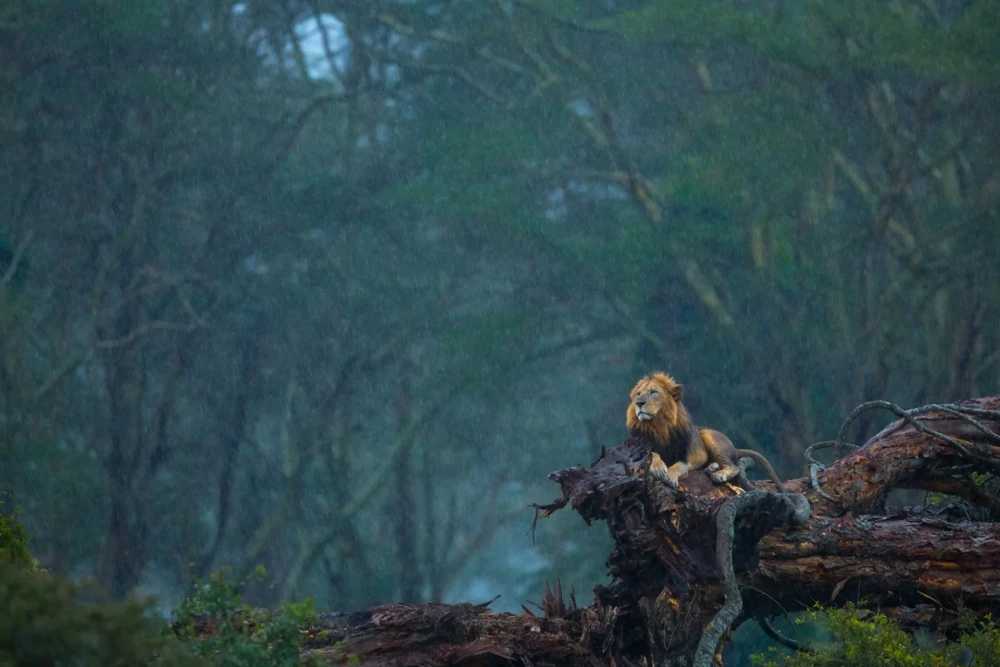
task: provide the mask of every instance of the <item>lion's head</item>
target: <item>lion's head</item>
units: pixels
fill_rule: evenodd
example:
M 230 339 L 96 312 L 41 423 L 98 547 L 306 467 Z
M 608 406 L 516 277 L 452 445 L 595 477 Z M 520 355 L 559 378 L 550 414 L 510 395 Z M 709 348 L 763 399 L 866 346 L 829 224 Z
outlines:
M 630 432 L 652 436 L 659 443 L 667 443 L 675 431 L 689 427 L 687 412 L 680 402 L 683 395 L 683 388 L 671 377 L 661 372 L 657 372 L 642 378 L 630 392 L 631 401 L 627 413 L 627 426 Z

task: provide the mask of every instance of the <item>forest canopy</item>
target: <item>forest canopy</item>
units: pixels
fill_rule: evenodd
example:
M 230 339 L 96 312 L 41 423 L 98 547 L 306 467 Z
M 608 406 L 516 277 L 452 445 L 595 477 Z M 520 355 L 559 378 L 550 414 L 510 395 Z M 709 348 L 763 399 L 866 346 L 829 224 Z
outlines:
M 997 242 L 1000 126 L 1000 10 L 995 2 L 752 2 L 352 0 L 7 0 L 0 9 L 0 451 L 0 486 L 32 534 L 34 557 L 52 573 L 94 577 L 117 597 L 139 589 L 170 599 L 224 565 L 241 581 L 262 564 L 269 577 L 246 588 L 254 604 L 273 605 L 311 596 L 324 608 L 355 609 L 381 603 L 500 598 L 492 608 L 514 610 L 556 576 L 584 602 L 602 577 L 608 537 L 570 517 L 553 517 L 531 543 L 529 504 L 552 495 L 547 472 L 584 462 L 623 439 L 628 390 L 639 375 L 662 367 L 683 382 L 691 413 L 745 446 L 764 451 L 783 476 L 802 476 L 805 446 L 832 437 L 855 404 L 879 398 L 910 407 L 1000 393 L 1000 246 Z M 869 413 L 852 434 L 861 442 L 885 423 Z

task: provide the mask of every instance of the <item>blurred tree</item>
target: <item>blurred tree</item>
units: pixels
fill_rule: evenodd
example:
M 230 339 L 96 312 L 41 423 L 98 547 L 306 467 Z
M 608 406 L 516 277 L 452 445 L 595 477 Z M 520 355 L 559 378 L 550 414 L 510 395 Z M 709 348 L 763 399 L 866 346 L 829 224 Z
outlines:
M 320 604 L 343 607 L 510 592 L 499 603 L 515 610 L 544 577 L 575 586 L 581 603 L 601 572 L 606 535 L 551 521 L 531 547 L 527 505 L 555 492 L 543 473 L 592 458 L 622 438 L 626 394 L 638 373 L 664 366 L 688 385 L 692 413 L 798 474 L 803 444 L 828 437 L 855 403 L 874 396 L 909 405 L 989 393 L 1000 381 L 995 227 L 1000 178 L 995 164 L 996 10 L 991 3 L 787 4 L 780 3 L 384 0 L 109 1 L 15 0 L 0 13 L 0 265 L 0 485 L 15 492 L 46 568 L 97 573 L 119 594 L 141 584 L 168 592 L 227 563 L 242 577 L 264 563 L 275 578 L 247 590 L 259 604 L 314 593 Z
M 600 291 L 616 321 L 640 338 L 637 371 L 664 364 L 693 384 L 692 403 L 700 420 L 717 424 L 749 443 L 775 438 L 786 466 L 801 460 L 802 447 L 833 427 L 857 400 L 886 396 L 905 404 L 975 395 L 997 380 L 995 330 L 982 324 L 996 316 L 995 246 L 962 246 L 996 221 L 996 171 L 989 158 L 999 129 L 986 110 L 996 89 L 991 57 L 1000 44 L 980 29 L 997 11 L 990 3 L 977 3 L 961 11 L 848 3 L 831 12 L 818 2 L 795 6 L 736 6 L 725 2 L 631 3 L 624 9 L 583 2 L 484 3 L 428 25 L 419 8 L 384 18 L 425 53 L 414 70 L 440 70 L 468 83 L 481 111 L 449 123 L 452 135 L 465 131 L 460 153 L 439 145 L 438 152 L 468 157 L 453 170 L 479 179 L 436 199 L 449 210 L 463 194 L 472 203 L 495 200 L 524 207 L 497 222 L 552 258 L 577 289 Z M 954 350 L 950 369 L 939 368 L 928 349 Z M 535 201 L 525 201 L 527 177 Z M 481 156 L 467 147 L 484 145 Z

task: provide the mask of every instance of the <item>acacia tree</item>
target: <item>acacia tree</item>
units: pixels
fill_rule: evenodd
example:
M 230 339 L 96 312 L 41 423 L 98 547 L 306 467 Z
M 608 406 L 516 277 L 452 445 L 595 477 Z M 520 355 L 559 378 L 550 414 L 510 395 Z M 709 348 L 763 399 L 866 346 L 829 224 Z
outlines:
M 832 427 L 829 404 L 846 411 L 857 398 L 891 397 L 906 403 L 971 395 L 997 382 L 995 330 L 983 325 L 996 317 L 997 274 L 989 267 L 994 247 L 965 245 L 995 222 L 997 174 L 990 155 L 998 131 L 987 102 L 995 93 L 995 64 L 982 55 L 997 45 L 981 28 L 997 17 L 992 2 L 974 3 L 958 12 L 926 3 L 919 11 L 848 2 L 833 10 L 815 2 L 793 8 L 737 7 L 725 2 L 688 2 L 605 8 L 589 3 L 483 3 L 464 12 L 427 13 L 425 4 L 383 19 L 421 48 L 422 57 L 400 63 L 414 72 L 446 76 L 479 101 L 450 134 L 462 132 L 467 184 L 442 183 L 444 210 L 478 201 L 518 208 L 497 222 L 497 227 L 543 251 L 553 289 L 577 288 L 602 294 L 607 307 L 586 313 L 622 327 L 638 340 L 638 371 L 665 364 L 682 377 L 697 377 L 706 403 L 693 396 L 699 420 L 719 424 L 751 444 L 772 433 L 783 445 L 778 460 L 797 461 L 817 430 Z M 946 373 L 930 350 L 950 350 Z M 721 406 L 744 405 L 737 415 Z
M 9 234 L 23 244 L 32 270 L 25 288 L 44 316 L 8 348 L 23 359 L 32 358 L 40 376 L 10 409 L 23 420 L 47 426 L 41 437 L 55 442 L 54 458 L 96 455 L 106 476 L 107 513 L 101 570 L 108 586 L 120 595 L 134 586 L 147 558 L 149 486 L 178 443 L 169 427 L 174 414 L 177 385 L 191 356 L 192 335 L 201 328 L 215 298 L 210 281 L 218 275 L 199 262 L 213 242 L 212 221 L 203 219 L 204 208 L 189 203 L 206 189 L 198 178 L 204 156 L 194 139 L 208 129 L 191 95 L 202 86 L 215 86 L 230 73 L 220 68 L 207 78 L 197 71 L 200 43 L 182 51 L 162 48 L 186 37 L 186 23 L 197 18 L 191 11 L 167 16 L 155 7 L 146 12 L 110 14 L 93 5 L 79 10 L 64 3 L 16 3 L 7 9 L 8 31 L 18 46 L 8 53 L 12 73 L 5 111 L 22 122 L 7 127 L 6 160 L 15 159 L 21 169 L 6 173 Z M 50 40 L 51 30 L 63 31 L 65 39 Z M 176 236 L 174 223 L 192 234 Z M 160 87 L 149 86 L 151 75 Z
M 399 594 L 440 596 L 508 518 L 515 501 L 505 484 L 520 473 L 510 465 L 495 475 L 500 458 L 489 449 L 505 436 L 492 433 L 480 452 L 457 445 L 493 399 L 532 370 L 601 337 L 539 317 L 510 293 L 509 277 L 531 282 L 519 260 L 505 257 L 484 266 L 466 223 L 427 219 L 401 208 L 395 187 L 434 162 L 412 147 L 422 141 L 422 81 L 399 80 L 390 50 L 393 33 L 362 3 L 149 3 L 140 9 L 53 1 L 11 5 L 0 27 L 12 85 L 2 100 L 4 164 L 21 168 L 3 171 L 2 394 L 4 457 L 0 482 L 25 497 L 26 517 L 47 526 L 37 541 L 47 567 L 100 572 L 109 589 L 122 595 L 144 579 L 184 581 L 230 563 L 241 574 L 265 563 L 281 584 L 252 591 L 264 602 L 313 590 L 338 605 L 373 603 Z M 462 494 L 474 494 L 485 484 L 497 502 L 479 515 L 460 512 Z M 390 423 L 366 417 L 371 403 L 410 394 Z M 383 548 L 384 535 L 395 531 L 426 556 L 420 569 L 409 567 L 411 552 Z M 438 481 L 472 467 L 464 488 L 440 493 Z M 326 27 L 318 53 L 303 44 L 318 24 Z M 65 34 L 58 43 L 47 37 L 54 28 Z
M 997 375 L 996 275 L 986 234 L 996 219 L 995 119 L 983 101 L 995 91 L 990 4 L 974 3 L 955 14 L 925 3 L 918 11 L 809 3 L 779 9 L 714 3 L 494 3 L 326 1 L 107 4 L 16 1 L 0 12 L 0 54 L 6 63 L 0 105 L 0 427 L 4 437 L 0 484 L 14 488 L 36 530 L 43 563 L 58 570 L 96 569 L 92 555 L 105 553 L 105 580 L 121 592 L 148 573 L 178 583 L 228 563 L 245 573 L 263 562 L 280 583 L 253 591 L 264 602 L 309 592 L 338 607 L 453 595 L 463 568 L 524 585 L 524 558 L 481 557 L 490 536 L 528 540 L 507 521 L 536 494 L 536 471 L 587 459 L 622 435 L 621 404 L 636 372 L 664 365 L 689 385 L 693 414 L 751 446 L 781 441 L 784 471 L 801 463 L 800 450 L 860 397 L 886 396 L 907 404 L 990 392 Z M 600 577 L 599 549 L 565 522 L 558 538 L 538 545 L 542 573 Z M 462 512 L 481 494 L 496 501 Z
M 7 174 L 10 210 L 7 229 L 33 270 L 22 292 L 38 300 L 42 327 L 19 327 L 20 338 L 4 337 L 8 357 L 35 358 L 41 379 L 8 408 L 23 423 L 47 426 L 38 437 L 51 439 L 55 457 L 99 459 L 106 481 L 95 494 L 107 503 L 100 572 L 111 591 L 122 595 L 136 585 L 152 553 L 182 571 L 187 564 L 162 549 L 168 507 L 158 502 L 184 489 L 162 474 L 219 453 L 217 536 L 225 534 L 233 461 L 255 424 L 247 421 L 263 343 L 245 292 L 270 240 L 295 232 L 286 212 L 265 205 L 279 167 L 287 160 L 309 117 L 336 98 L 287 80 L 273 82 L 287 94 L 255 100 L 260 77 L 266 76 L 263 54 L 248 52 L 253 40 L 232 25 L 232 5 L 149 4 L 139 11 L 55 2 L 13 5 L 8 31 L 22 47 L 11 52 L 14 95 L 4 98 L 10 118 L 23 119 L 9 126 L 8 156 L 24 168 Z M 205 350 L 242 360 L 206 389 L 200 366 Z M 218 549 L 218 539 L 186 555 L 208 568 Z M 206 414 L 194 408 L 195 396 L 222 392 Z M 81 524 L 95 523 L 102 504 L 90 504 Z M 65 39 L 57 44 L 45 37 L 54 26 L 65 28 Z M 25 453 L 25 466 L 41 462 Z M 243 113 L 252 104 L 260 118 Z

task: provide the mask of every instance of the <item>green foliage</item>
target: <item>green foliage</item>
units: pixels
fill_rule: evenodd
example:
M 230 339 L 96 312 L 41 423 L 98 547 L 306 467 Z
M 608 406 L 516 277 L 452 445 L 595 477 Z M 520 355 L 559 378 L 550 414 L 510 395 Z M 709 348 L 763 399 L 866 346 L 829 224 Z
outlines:
M 46 572 L 30 571 L 4 560 L 0 565 L 0 666 L 55 664 L 85 667 L 121 667 L 141 664 L 166 667 L 213 665 L 220 667 L 290 667 L 299 663 L 303 627 L 315 622 L 317 617 L 310 601 L 286 605 L 274 613 L 255 609 L 241 602 L 240 586 L 230 583 L 224 570 L 211 576 L 209 583 L 179 605 L 177 631 L 166 630 L 146 602 L 135 598 L 122 602 L 84 602 L 90 591 Z M 194 621 L 202 619 L 218 629 L 205 637 L 195 636 Z M 8 521 L 2 521 L 3 535 L 8 535 Z
M 29 534 L 18 521 L 17 508 L 9 515 L 2 513 L 4 502 L 0 500 L 0 564 L 11 565 L 31 571 L 37 570 L 37 561 L 31 556 L 28 545 Z
M 650 43 L 668 41 L 703 47 L 734 44 L 742 44 L 773 57 L 815 67 L 829 67 L 836 54 L 834 48 L 817 48 L 823 44 L 816 41 L 815 24 L 816 13 L 806 13 L 806 22 L 787 21 L 778 24 L 757 13 L 743 11 L 732 3 L 721 0 L 700 1 L 696 0 L 683 0 L 679 2 L 663 3 L 650 2 L 637 9 L 619 13 L 611 17 L 592 22 L 591 27 L 611 31 L 631 41 Z
M 300 664 L 301 629 L 317 620 L 311 601 L 286 605 L 274 613 L 255 609 L 241 602 L 241 586 L 230 583 L 224 570 L 212 575 L 208 584 L 200 588 L 197 594 L 182 601 L 177 610 L 177 632 L 166 630 L 145 601 L 134 598 L 121 602 L 84 602 L 91 591 L 40 570 L 28 550 L 28 535 L 14 513 L 0 516 L 0 667 L 49 664 L 89 667 L 145 665 L 177 667 L 216 665 L 223 667 L 288 667 Z M 205 638 L 195 636 L 194 620 L 207 619 L 219 629 Z M 253 578 L 264 577 L 263 568 L 259 568 Z
M 177 641 L 163 632 L 161 620 L 155 618 L 146 604 L 136 599 L 111 603 L 82 603 L 81 598 L 86 590 L 48 573 L 29 571 L 5 561 L 0 563 L 0 665 L 7 667 L 34 665 L 60 665 L 78 667 L 111 667 L 141 665 L 181 667 L 203 664 Z
M 91 0 L 14 0 L 0 4 L 0 155 L 0 260 L 0 276 L 21 252 L 0 304 L 0 478 L 46 534 L 33 537 L 52 569 L 110 572 L 122 592 L 141 575 L 180 582 L 184 563 L 207 553 L 242 572 L 258 562 L 288 574 L 298 539 L 339 530 L 300 578 L 331 608 L 356 608 L 395 597 L 405 575 L 436 596 L 464 597 L 477 576 L 508 604 L 558 577 L 582 594 L 602 573 L 607 534 L 579 531 L 570 512 L 548 522 L 537 570 L 525 564 L 528 539 L 489 513 L 549 496 L 543 471 L 587 460 L 624 436 L 619 403 L 633 372 L 664 365 L 688 383 L 694 414 L 744 442 L 783 442 L 776 464 L 798 465 L 803 444 L 825 438 L 859 399 L 883 397 L 905 404 L 967 397 L 996 382 L 996 328 L 978 326 L 996 311 L 995 209 L 996 84 L 1000 51 L 997 3 L 637 1 L 610 3 L 546 0 L 516 3 L 389 0 L 370 13 L 357 3 L 306 3 Z M 319 55 L 313 9 L 344 23 L 344 71 L 336 82 L 304 71 Z M 250 636 L 234 621 L 225 660 L 261 660 L 263 629 Z M 649 188 L 663 217 L 656 225 L 626 186 L 630 170 Z M 240 602 L 217 580 L 198 596 L 215 589 L 217 612 Z M 283 585 L 245 590 L 255 604 L 272 605 Z M 129 535 L 109 536 L 109 509 L 123 516 Z M 963 371 L 934 351 L 968 349 Z M 482 493 L 500 471 L 502 505 Z M 101 553 L 122 555 L 122 568 L 97 568 Z M 569 395 L 579 402 L 572 414 L 551 409 Z M 4 540 L 21 543 L 24 529 L 9 528 Z M 390 472 L 413 485 L 382 483 Z M 407 542 L 421 545 L 416 569 Z M 484 552 L 455 564 L 453 553 Z
M 0 514 L 0 667 L 55 664 L 79 667 L 130 666 L 139 664 L 178 667 L 204 664 L 185 649 L 177 639 L 164 632 L 162 624 L 145 602 L 137 599 L 110 603 L 83 602 L 83 598 L 92 591 L 40 570 L 28 549 L 28 534 L 18 521 L 16 510 L 8 515 Z
M 980 3 L 949 25 L 938 16 L 931 26 L 915 7 L 910 8 L 894 3 L 872 3 L 861 0 L 833 4 L 816 1 L 799 3 L 773 18 L 745 10 L 725 0 L 684 0 L 670 3 L 649 2 L 639 8 L 590 22 L 590 27 L 610 31 L 628 40 L 649 43 L 670 41 L 700 47 L 739 44 L 772 58 L 831 75 L 839 71 L 859 70 L 876 72 L 896 68 L 924 75 L 985 81 L 995 80 L 1000 42 L 997 31 L 988 27 L 996 25 L 998 11 L 995 3 Z M 834 37 L 838 34 L 852 35 L 852 48 L 845 54 Z
M 873 71 L 900 69 L 927 76 L 993 83 L 1000 72 L 997 55 L 1000 51 L 1000 35 L 995 28 L 1000 12 L 994 2 L 970 3 L 970 8 L 952 23 L 936 18 L 930 26 L 916 9 L 889 3 L 870 3 L 858 1 L 828 6 L 833 10 L 827 15 L 838 30 L 854 35 L 865 47 L 852 54 L 846 65 Z
M 977 622 L 971 619 L 965 619 L 963 625 L 963 633 L 960 638 L 960 644 L 968 650 L 972 661 L 966 660 L 964 664 L 983 665 L 993 665 L 1000 664 L 1000 629 L 989 614 L 982 622 Z
M 260 567 L 243 582 L 231 582 L 229 570 L 223 569 L 211 575 L 208 584 L 198 584 L 198 591 L 194 596 L 182 600 L 176 611 L 180 636 L 194 637 L 194 628 L 196 620 L 208 618 L 217 630 L 202 638 L 192 639 L 190 646 L 194 654 L 211 660 L 211 664 L 221 667 L 289 667 L 300 664 L 299 655 L 303 637 L 302 628 L 316 622 L 316 613 L 310 600 L 285 605 L 275 612 L 255 608 L 244 602 L 241 593 L 246 583 L 263 578 L 265 571 Z
M 1000 630 L 989 616 L 980 623 L 967 618 L 962 626 L 963 632 L 957 643 L 928 649 L 917 646 L 912 636 L 903 630 L 894 619 L 849 604 L 842 608 L 832 609 L 819 606 L 796 622 L 818 622 L 828 627 L 835 640 L 831 645 L 819 648 L 816 653 L 777 657 L 777 650 L 772 648 L 770 655 L 758 654 L 751 657 L 753 664 L 759 667 L 864 667 L 876 665 L 883 667 L 950 667 L 962 664 L 995 665 L 1000 658 Z

